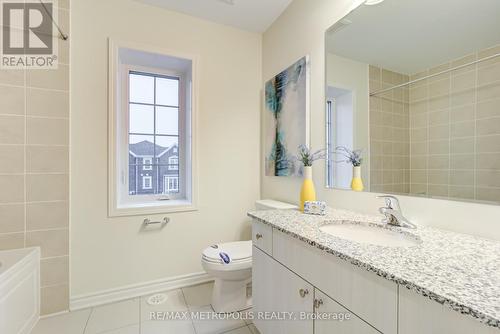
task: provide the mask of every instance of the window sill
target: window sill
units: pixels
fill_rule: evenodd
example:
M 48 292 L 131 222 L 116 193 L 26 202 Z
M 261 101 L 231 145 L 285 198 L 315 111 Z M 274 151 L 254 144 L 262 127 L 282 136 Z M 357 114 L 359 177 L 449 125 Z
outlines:
M 117 207 L 110 208 L 109 217 L 116 217 L 131 216 L 153 214 L 163 214 L 180 212 L 184 212 L 197 211 L 196 207 L 190 200 L 176 200 L 160 201 L 157 203 L 150 202 L 138 203 L 130 203 L 126 205 L 122 205 Z

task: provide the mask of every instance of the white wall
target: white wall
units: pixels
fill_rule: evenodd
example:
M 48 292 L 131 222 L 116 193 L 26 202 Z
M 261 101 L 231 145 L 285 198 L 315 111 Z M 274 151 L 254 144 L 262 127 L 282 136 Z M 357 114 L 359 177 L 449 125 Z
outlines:
M 285 68 L 295 60 L 306 54 L 310 54 L 311 68 L 311 142 L 313 147 L 324 146 L 325 133 L 324 128 L 325 121 L 324 116 L 325 76 L 324 31 L 348 13 L 361 0 L 294 0 L 285 12 L 263 35 L 263 77 L 264 81 Z M 401 196 L 402 206 L 406 215 L 415 222 L 463 232 L 485 236 L 491 238 L 500 239 L 500 207 L 449 201 L 406 197 Z M 317 163 L 314 168 L 314 178 L 319 199 L 325 200 L 332 206 L 370 213 L 375 213 L 382 203 L 373 193 L 356 193 L 348 191 L 330 190 L 324 188 L 324 163 Z M 261 184 L 261 196 L 297 203 L 299 195 L 301 180 L 297 178 L 266 177 L 262 172 Z
M 72 2 L 71 132 L 71 297 L 80 296 L 122 286 L 202 271 L 200 260 L 202 249 L 216 242 L 249 238 L 250 227 L 246 214 L 259 196 L 259 142 L 261 71 L 261 35 L 242 31 L 153 7 L 129 0 L 84 0 Z M 171 222 L 163 231 L 141 232 L 140 227 L 144 217 L 107 218 L 107 86 L 108 38 L 145 44 L 199 56 L 198 136 L 199 196 L 199 208 L 197 212 L 170 214 Z
M 370 183 L 370 169 L 369 146 L 370 141 L 369 134 L 369 69 L 368 64 L 355 61 L 332 54 L 327 54 L 326 61 L 327 66 L 326 81 L 327 85 L 349 90 L 353 92 L 354 97 L 353 102 L 354 111 L 353 115 L 354 127 L 354 134 L 353 149 L 363 149 L 364 160 L 363 161 L 362 176 L 366 189 L 369 189 Z
M 354 139 L 353 118 L 354 118 L 353 94 L 352 90 L 347 93 L 337 96 L 335 101 L 336 117 L 333 130 L 336 137 L 335 146 L 342 146 L 352 150 L 354 146 Z M 336 180 L 334 180 L 336 184 L 335 188 L 350 189 L 351 182 L 353 175 L 353 169 L 351 164 L 344 162 L 338 162 L 333 167 Z M 336 156 L 334 160 L 343 160 L 342 156 Z

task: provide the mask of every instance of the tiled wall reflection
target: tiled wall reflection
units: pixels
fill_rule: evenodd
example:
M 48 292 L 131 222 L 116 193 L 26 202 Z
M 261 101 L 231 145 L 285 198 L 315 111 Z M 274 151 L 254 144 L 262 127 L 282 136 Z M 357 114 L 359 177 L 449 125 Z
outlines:
M 427 196 L 500 202 L 500 56 L 439 75 L 445 70 L 468 64 L 477 60 L 500 53 L 500 46 L 496 46 L 409 76 L 370 66 L 370 93 L 403 83 L 426 77 L 430 75 L 439 74 L 404 87 L 393 89 L 370 98 L 371 184 L 371 191 L 408 193 Z
M 409 94 L 408 87 L 401 87 L 370 97 L 370 164 L 371 168 L 370 175 L 370 190 L 377 192 L 388 192 L 409 193 L 409 144 Z M 369 70 L 370 88 L 370 94 L 409 81 L 409 76 L 376 67 L 370 66 Z
M 410 132 L 411 151 L 410 193 L 415 194 L 425 194 L 433 196 L 500 202 L 500 57 L 499 57 L 430 78 L 411 85 L 409 91 L 410 113 Z M 486 57 L 500 52 L 500 45 L 459 59 L 411 76 L 410 80 L 436 73 Z
M 42 314 L 54 313 L 68 309 L 69 291 L 69 215 L 68 210 L 69 186 L 69 42 L 53 37 L 59 48 L 59 66 L 57 70 L 42 70 L 38 69 L 20 70 L 0 70 L 0 250 L 37 246 L 41 247 L 41 297 Z M 63 30 L 69 33 L 69 1 L 59 1 L 59 22 Z

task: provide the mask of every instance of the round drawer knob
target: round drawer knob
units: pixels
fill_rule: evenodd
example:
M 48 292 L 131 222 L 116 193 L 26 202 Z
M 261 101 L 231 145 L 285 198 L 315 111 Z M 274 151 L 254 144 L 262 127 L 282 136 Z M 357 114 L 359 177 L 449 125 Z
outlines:
M 263 235 L 259 233 L 256 234 L 256 239 L 258 240 L 264 237 L 263 236 Z
M 299 292 L 300 297 L 304 298 L 309 294 L 309 290 L 307 289 L 300 289 Z
M 314 304 L 314 306 L 317 310 L 320 306 L 324 305 L 322 304 L 324 303 L 322 299 L 315 299 Z

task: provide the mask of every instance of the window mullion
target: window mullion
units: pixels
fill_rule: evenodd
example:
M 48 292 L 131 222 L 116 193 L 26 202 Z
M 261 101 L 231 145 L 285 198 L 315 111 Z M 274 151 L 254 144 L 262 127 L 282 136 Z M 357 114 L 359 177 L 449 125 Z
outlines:
M 156 151 L 156 132 L 157 134 L 156 126 L 156 122 L 157 116 L 156 118 L 157 109 L 156 102 L 157 104 L 156 87 L 156 81 L 157 79 L 155 75 L 154 77 L 154 85 L 153 90 L 154 88 L 153 95 L 153 104 L 154 102 L 153 108 L 154 112 L 153 113 L 153 139 L 154 143 L 153 148 L 153 161 L 155 161 L 157 156 Z M 157 194 L 158 190 L 158 181 L 157 179 L 156 185 L 156 189 L 153 189 L 153 193 Z M 156 167 L 156 170 L 158 170 L 158 167 Z

